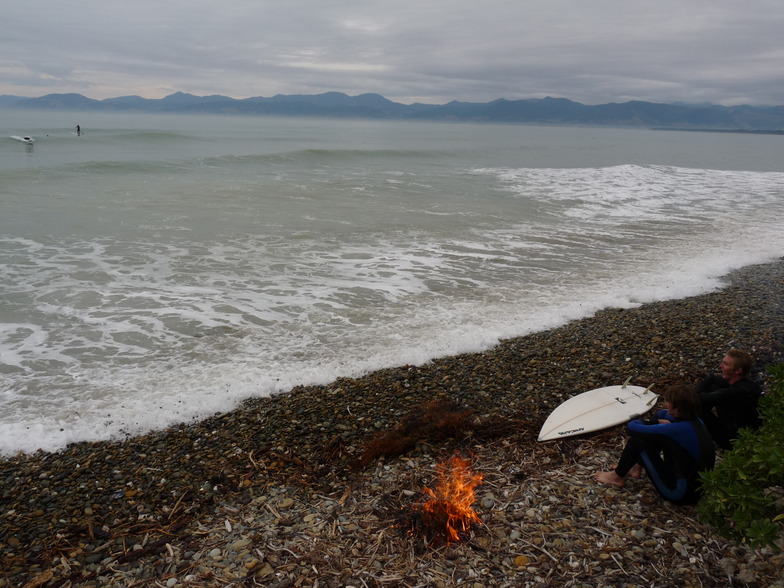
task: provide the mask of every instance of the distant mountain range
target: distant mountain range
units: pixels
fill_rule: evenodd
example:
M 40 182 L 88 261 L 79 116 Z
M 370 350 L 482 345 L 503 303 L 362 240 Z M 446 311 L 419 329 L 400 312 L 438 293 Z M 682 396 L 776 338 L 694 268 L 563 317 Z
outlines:
M 161 99 L 149 99 L 133 96 L 96 100 L 77 94 L 51 94 L 36 98 L 0 96 L 0 107 L 11 108 L 74 111 L 200 113 L 234 114 L 443 121 L 460 121 L 599 126 L 628 126 L 673 129 L 784 133 L 784 106 L 769 107 L 668 104 L 634 101 L 589 106 L 563 98 L 512 100 L 501 99 L 486 103 L 452 102 L 442 105 L 415 104 L 407 105 L 391 101 L 378 94 L 351 96 L 336 91 L 314 95 L 283 95 L 238 99 L 217 95 L 202 97 L 178 92 Z

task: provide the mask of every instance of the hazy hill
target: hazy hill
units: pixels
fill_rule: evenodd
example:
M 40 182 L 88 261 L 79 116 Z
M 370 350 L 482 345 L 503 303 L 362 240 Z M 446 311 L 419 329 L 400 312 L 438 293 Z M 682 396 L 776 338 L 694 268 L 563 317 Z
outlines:
M 80 111 L 119 111 L 252 114 L 264 115 L 416 120 L 439 120 L 572 125 L 599 125 L 739 131 L 784 131 L 784 106 L 767 107 L 670 104 L 635 101 L 590 106 L 562 98 L 511 100 L 501 99 L 486 103 L 452 102 L 442 105 L 402 104 L 391 101 L 378 94 L 351 96 L 336 91 L 314 95 L 282 95 L 236 99 L 222 95 L 198 96 L 178 92 L 161 99 L 149 99 L 133 96 L 94 100 L 78 94 L 51 94 L 36 98 L 0 96 L 0 108 L 49 109 Z

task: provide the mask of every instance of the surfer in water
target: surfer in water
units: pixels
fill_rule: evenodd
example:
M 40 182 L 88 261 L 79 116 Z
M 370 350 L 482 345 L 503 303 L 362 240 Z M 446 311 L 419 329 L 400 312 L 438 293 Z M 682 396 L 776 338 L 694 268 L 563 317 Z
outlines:
M 81 133 L 80 125 L 78 123 L 76 126 L 76 131 L 77 135 L 80 135 Z
M 739 429 L 744 428 L 757 429 L 761 424 L 757 406 L 761 395 L 760 386 L 748 377 L 754 361 L 748 352 L 732 348 L 726 354 L 719 367 L 721 374 L 710 375 L 697 384 L 697 390 L 702 408 L 702 418 L 716 444 L 722 449 L 727 450 L 731 449 L 733 439 L 737 438 Z
M 713 441 L 704 424 L 699 418 L 700 410 L 700 401 L 695 389 L 685 384 L 669 388 L 664 394 L 665 409 L 657 411 L 655 418 L 643 421 L 639 419 L 628 422 L 627 429 L 630 437 L 614 470 L 597 472 L 593 477 L 601 483 L 624 487 L 627 476 L 640 479 L 643 468 L 647 473 L 658 493 L 665 499 L 676 504 L 693 504 L 699 497 L 699 472 L 714 468 L 715 456 Z

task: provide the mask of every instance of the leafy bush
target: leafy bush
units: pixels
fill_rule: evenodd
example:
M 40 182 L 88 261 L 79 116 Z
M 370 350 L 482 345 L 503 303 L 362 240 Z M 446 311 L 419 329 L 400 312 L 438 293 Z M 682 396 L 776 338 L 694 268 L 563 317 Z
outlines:
M 784 516 L 784 363 L 768 368 L 771 379 L 769 389 L 760 401 L 760 411 L 763 418 L 762 428 L 755 431 L 745 429 L 741 431 L 731 450 L 724 454 L 723 458 L 714 470 L 703 473 L 701 477 L 704 495 L 698 507 L 700 517 L 715 528 L 720 534 L 746 542 L 753 547 L 766 546 L 775 547 L 775 542 L 781 535 Z

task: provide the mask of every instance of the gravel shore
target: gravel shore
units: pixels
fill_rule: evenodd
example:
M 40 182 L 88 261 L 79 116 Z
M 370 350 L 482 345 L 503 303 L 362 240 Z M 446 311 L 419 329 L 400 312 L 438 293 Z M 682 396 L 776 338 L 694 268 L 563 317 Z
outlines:
M 18 456 L 0 461 L 0 587 L 14 586 L 543 586 L 784 586 L 784 554 L 751 548 L 719 537 L 697 519 L 694 507 L 676 507 L 660 500 L 645 477 L 619 489 L 596 485 L 590 474 L 613 466 L 624 442 L 622 427 L 583 437 L 536 443 L 539 427 L 552 408 L 579 391 L 625 381 L 659 390 L 677 381 L 694 381 L 715 368 L 728 348 L 748 349 L 757 360 L 754 377 L 765 383 L 764 365 L 784 361 L 784 260 L 734 271 L 721 291 L 692 298 L 649 304 L 633 309 L 609 309 L 557 329 L 505 341 L 490 351 L 435 360 L 423 366 L 403 366 L 321 386 L 300 387 L 275 397 L 249 400 L 236 410 L 199 422 L 117 442 L 79 443 L 57 453 Z M 482 521 L 457 544 L 430 544 L 410 527 L 424 488 L 434 486 L 436 465 L 457 452 L 471 459 L 474 470 L 484 476 L 475 507 Z

